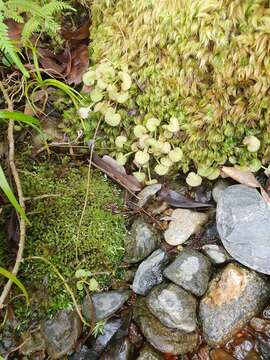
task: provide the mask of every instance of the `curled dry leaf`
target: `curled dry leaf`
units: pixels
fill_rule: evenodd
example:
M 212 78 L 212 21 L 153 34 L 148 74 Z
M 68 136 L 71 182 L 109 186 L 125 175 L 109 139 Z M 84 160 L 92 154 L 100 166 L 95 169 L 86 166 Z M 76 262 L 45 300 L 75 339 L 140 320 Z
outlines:
M 105 160 L 100 157 L 93 150 L 92 157 L 92 164 L 97 168 L 103 172 L 114 180 L 128 191 L 133 194 L 141 190 L 142 186 L 140 182 L 132 175 L 128 175 L 123 167 L 116 164 L 114 160 L 108 156 L 105 157 Z M 92 145 L 91 141 L 87 143 L 91 150 Z
M 199 202 L 193 200 L 186 197 L 180 193 L 177 192 L 168 188 L 163 187 L 161 190 L 158 194 L 161 200 L 165 201 L 167 203 L 171 206 L 177 208 L 195 208 L 212 207 L 213 205 L 211 204 Z
M 259 188 L 262 196 L 266 202 L 270 203 L 270 198 L 268 194 L 259 182 L 252 173 L 253 172 L 238 169 L 233 167 L 229 167 L 223 166 L 222 169 L 222 174 L 230 177 L 236 181 L 244 185 L 255 188 Z

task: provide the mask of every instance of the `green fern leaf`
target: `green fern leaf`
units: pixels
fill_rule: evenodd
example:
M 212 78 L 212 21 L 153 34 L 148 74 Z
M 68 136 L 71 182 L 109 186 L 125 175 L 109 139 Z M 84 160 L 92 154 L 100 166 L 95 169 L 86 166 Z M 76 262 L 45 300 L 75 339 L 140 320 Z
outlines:
M 0 11 L 0 49 L 4 54 L 8 54 L 14 63 L 19 69 L 23 74 L 25 77 L 29 77 L 29 73 L 28 72 L 22 63 L 17 53 L 15 48 L 10 39 L 8 33 L 8 28 L 6 24 L 4 22 L 4 17 L 2 13 Z
M 36 18 L 32 17 L 25 23 L 21 36 L 21 40 L 23 45 L 25 46 L 33 33 L 37 32 L 39 30 L 40 26 L 40 22 Z
M 53 1 L 53 2 L 46 4 L 42 7 L 42 13 L 45 14 L 47 15 L 45 16 L 51 16 L 55 14 L 57 12 L 65 10 L 76 10 L 69 5 L 62 1 Z

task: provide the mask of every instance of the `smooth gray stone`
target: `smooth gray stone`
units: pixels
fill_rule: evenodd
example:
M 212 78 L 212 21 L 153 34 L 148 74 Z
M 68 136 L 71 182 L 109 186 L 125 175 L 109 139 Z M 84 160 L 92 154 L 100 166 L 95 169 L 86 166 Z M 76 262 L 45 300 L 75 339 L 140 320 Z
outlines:
M 138 207 L 140 208 L 144 206 L 152 197 L 156 195 L 157 192 L 161 190 L 162 185 L 160 184 L 154 184 L 146 186 L 138 195 L 137 193 L 137 195 L 139 199 L 138 202 Z
M 222 264 L 228 260 L 230 258 L 226 252 L 223 248 L 215 244 L 209 244 L 202 246 L 202 248 L 203 252 L 207 255 L 214 264 Z
M 187 332 L 191 332 L 195 330 L 197 321 L 196 316 L 196 299 L 189 293 L 175 284 L 169 283 L 171 284 L 162 284 L 157 286 L 153 288 L 146 298 L 146 302 L 148 307 L 152 314 L 158 318 L 161 322 L 163 324 L 168 327 L 178 329 Z
M 94 317 L 96 321 L 100 321 L 105 319 L 109 317 L 114 314 L 117 310 L 121 308 L 123 304 L 127 301 L 131 294 L 131 291 L 127 290 L 116 290 L 112 291 L 104 292 L 100 293 L 96 293 L 91 296 L 95 312 L 95 316 L 93 316 L 91 303 L 86 295 L 83 301 L 82 308 L 82 312 L 87 321 L 91 321 Z
M 171 281 L 198 296 L 202 296 L 206 291 L 211 272 L 211 263 L 209 259 L 204 255 L 198 251 L 189 249 L 184 249 L 177 257 L 164 271 L 164 275 Z
M 252 269 L 270 275 L 270 206 L 266 203 L 257 190 L 243 185 L 233 185 L 223 191 L 218 200 L 216 218 L 218 231 L 223 244 L 225 248 L 232 257 L 242 264 Z
M 203 333 L 208 343 L 215 346 L 222 344 L 226 341 L 242 328 L 252 317 L 261 312 L 268 303 L 270 296 L 270 285 L 269 281 L 259 275 L 258 273 L 236 265 L 232 263 L 228 265 L 211 281 L 209 289 L 200 302 L 199 310 L 199 314 L 203 329 Z
M 46 346 L 47 351 L 50 357 L 54 359 L 58 359 L 71 352 L 74 348 L 80 335 L 82 331 L 82 324 L 80 319 L 76 311 L 72 311 L 62 310 L 53 318 L 49 320 L 43 321 L 41 325 L 41 333 L 44 338 Z
M 218 200 L 223 191 L 231 185 L 226 181 L 222 179 L 219 179 L 215 184 L 212 191 L 212 196 L 216 203 Z
M 163 270 L 169 260 L 168 256 L 163 250 L 159 249 L 155 251 L 147 258 L 140 264 L 136 272 L 132 287 L 133 291 L 138 294 L 142 295 L 146 295 L 150 291 L 152 287 L 161 283 L 164 279 L 163 274 Z
M 137 218 L 132 225 L 130 234 L 127 235 L 125 239 L 125 253 L 126 258 L 129 263 L 136 263 L 143 260 L 149 255 L 158 247 L 160 240 L 160 236 L 156 229 L 155 229 L 149 224 L 145 222 L 142 218 Z
M 198 334 L 195 332 L 190 333 L 186 333 L 180 330 L 176 329 L 172 329 L 165 326 L 149 311 L 146 305 L 145 299 L 141 298 L 137 300 L 134 309 L 134 319 L 140 328 L 143 334 L 147 340 L 154 348 L 163 353 L 167 353 L 175 355 L 185 354 L 188 352 L 192 351 L 196 348 L 198 340 Z

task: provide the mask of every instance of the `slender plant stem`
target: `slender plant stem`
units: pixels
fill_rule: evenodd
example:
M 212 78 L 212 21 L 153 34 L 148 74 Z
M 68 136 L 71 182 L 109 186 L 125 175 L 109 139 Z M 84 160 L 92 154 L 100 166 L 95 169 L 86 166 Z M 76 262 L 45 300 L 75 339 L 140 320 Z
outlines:
M 11 171 L 16 187 L 20 206 L 25 212 L 25 205 L 23 193 L 21 184 L 18 172 L 16 167 L 15 160 L 15 150 L 13 130 L 14 130 L 14 120 L 9 120 L 8 131 L 9 153 L 9 164 Z M 22 261 L 25 244 L 26 230 L 26 222 L 21 216 L 19 222 L 20 234 L 19 245 L 15 263 L 12 272 L 15 276 L 18 274 L 19 269 L 21 261 Z M 0 308 L 1 310 L 4 306 L 5 301 L 10 291 L 13 282 L 10 280 L 8 280 L 1 294 L 0 299 Z M 13 111 L 13 104 L 6 91 L 4 87 L 3 82 L 0 81 L 0 90 L 2 91 L 3 95 L 8 107 L 8 111 Z
M 94 148 L 98 130 L 101 122 L 101 119 L 100 119 L 96 127 L 93 140 L 93 143 L 90 150 L 89 163 L 88 167 L 87 180 L 87 186 L 84 203 L 81 215 L 79 221 L 77 234 L 76 238 L 75 249 L 76 262 L 78 263 L 79 262 L 78 255 L 78 245 L 80 234 L 81 228 L 85 213 L 88 202 L 90 189 L 91 169 L 93 154 Z

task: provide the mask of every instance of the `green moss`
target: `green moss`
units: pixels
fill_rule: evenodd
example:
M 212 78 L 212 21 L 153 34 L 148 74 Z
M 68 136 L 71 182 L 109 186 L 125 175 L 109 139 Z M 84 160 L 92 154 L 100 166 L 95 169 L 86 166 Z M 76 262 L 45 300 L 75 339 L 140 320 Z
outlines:
M 76 289 L 74 275 L 76 270 L 81 268 L 96 272 L 109 272 L 110 276 L 97 277 L 101 284 L 108 285 L 115 275 L 118 266 L 123 256 L 123 240 L 125 233 L 124 217 L 120 214 L 113 214 L 111 209 L 115 208 L 121 210 L 122 200 L 118 189 L 102 175 L 93 170 L 90 182 L 89 200 L 78 237 L 78 227 L 83 207 L 87 185 L 87 174 L 88 168 L 84 165 L 80 167 L 46 164 L 28 167 L 21 173 L 24 195 L 33 199 L 27 203 L 27 211 L 32 226 L 28 228 L 25 252 L 24 256 L 26 259 L 21 268 L 20 278 L 30 293 L 31 303 L 30 309 L 26 309 L 22 301 L 15 303 L 15 312 L 22 319 L 37 318 L 67 307 L 71 306 L 71 297 L 67 294 L 61 281 L 47 264 L 39 260 L 31 260 L 26 257 L 37 256 L 44 257 L 54 264 L 75 292 L 78 299 L 82 296 Z M 78 251 L 78 263 L 76 259 L 76 246 Z M 43 195 L 47 195 L 42 199 L 37 199 Z
M 180 168 L 186 171 L 193 166 L 219 166 L 234 159 L 238 165 L 248 166 L 258 159 L 267 164 L 270 158 L 269 103 L 270 99 L 268 82 L 270 75 L 267 21 L 270 2 L 262 0 L 246 0 L 242 1 L 224 0 L 215 2 L 198 0 L 169 1 L 137 0 L 94 0 L 91 6 L 92 24 L 91 29 L 90 56 L 91 64 L 95 65 L 108 58 L 116 67 L 127 65 L 137 86 L 129 102 L 122 107 L 124 123 L 112 132 L 108 126 L 103 129 L 105 134 L 102 140 L 107 142 L 109 148 L 115 136 L 123 133 L 132 141 L 134 124 L 145 124 L 146 117 L 155 116 L 161 120 L 161 126 L 167 123 L 171 116 L 177 117 L 179 121 L 180 131 L 169 140 L 174 146 L 180 146 L 184 155 L 175 172 Z M 251 154 L 243 144 L 246 135 L 254 135 L 259 138 L 261 145 L 258 152 Z

